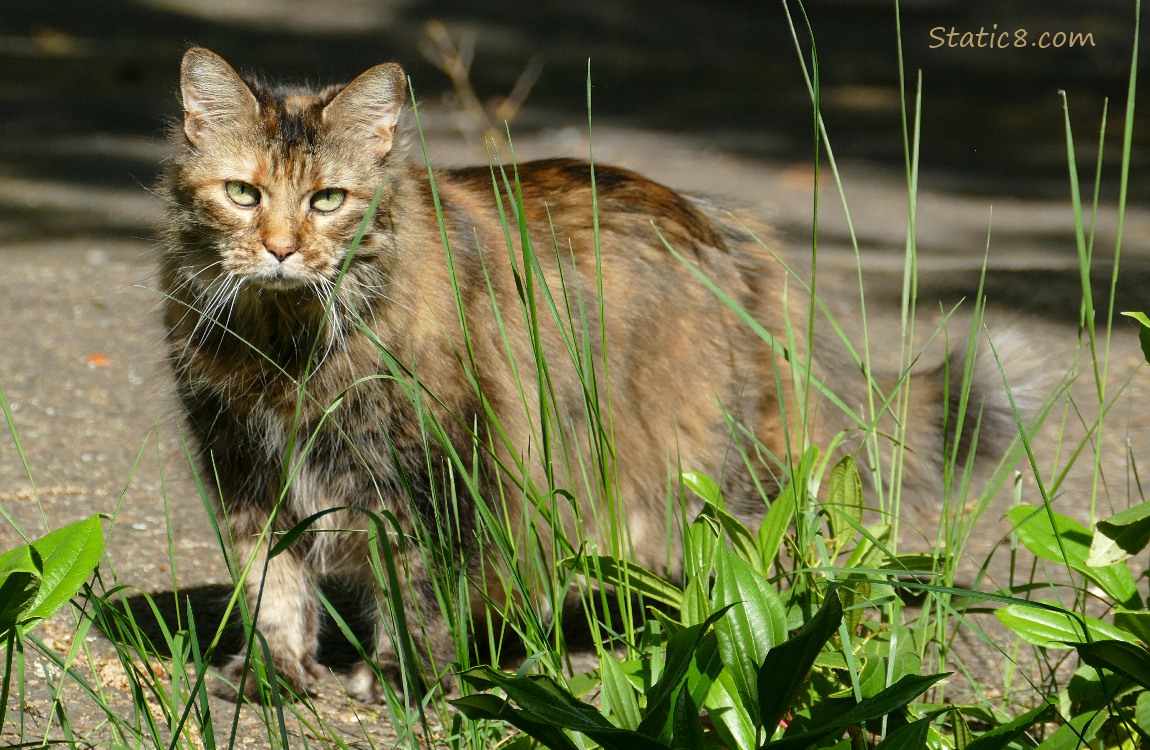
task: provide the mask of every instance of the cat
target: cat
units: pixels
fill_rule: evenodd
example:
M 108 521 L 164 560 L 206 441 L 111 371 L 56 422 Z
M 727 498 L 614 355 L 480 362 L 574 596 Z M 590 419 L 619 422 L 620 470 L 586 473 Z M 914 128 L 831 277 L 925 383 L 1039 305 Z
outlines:
M 168 210 L 160 241 L 164 320 L 176 391 L 197 448 L 201 472 L 219 485 L 218 510 L 229 526 L 239 563 L 256 560 L 244 587 L 278 676 L 288 688 L 307 694 L 325 673 L 316 658 L 321 607 L 314 586 L 326 579 L 373 588 L 369 518 L 352 505 L 396 519 L 402 538 L 386 527 L 400 590 L 379 593 L 381 610 L 400 600 L 416 646 L 418 664 L 377 624 L 372 661 L 401 690 L 403 673 L 434 684 L 455 656 L 449 628 L 438 606 L 430 559 L 455 564 L 469 580 L 499 586 L 501 562 L 483 551 L 475 520 L 475 496 L 504 511 L 511 531 L 533 524 L 545 540 L 555 527 L 608 551 L 626 545 L 635 563 L 674 576 L 678 568 L 667 498 L 678 498 L 677 471 L 691 469 L 720 479 L 728 507 L 753 523 L 806 439 L 821 446 L 850 423 L 815 390 L 806 411 L 798 389 L 807 368 L 853 409 L 865 402 L 867 382 L 855 360 L 817 341 L 811 353 L 804 339 L 808 304 L 803 287 L 748 229 L 758 225 L 624 169 L 567 159 L 433 172 L 405 160 L 400 127 L 407 95 L 406 73 L 394 62 L 373 67 L 348 84 L 314 89 L 269 85 L 241 76 L 217 54 L 192 46 L 183 57 L 180 80 L 184 118 L 172 130 L 173 153 L 160 184 Z M 971 431 L 947 436 L 959 408 L 940 367 L 913 375 L 907 476 L 935 485 L 946 440 L 972 443 Z M 985 427 L 1008 433 L 1012 421 L 983 366 L 970 399 Z M 366 662 L 346 677 L 345 688 L 358 700 L 379 701 L 383 691 Z M 288 548 L 266 559 L 277 533 L 330 508 Z M 221 669 L 228 682 L 257 695 L 241 655 Z M 612 540 L 596 512 L 614 502 L 627 539 Z M 537 502 L 551 487 L 562 490 L 547 523 Z M 522 192 L 522 212 L 507 196 L 504 181 Z M 353 253 L 351 249 L 375 197 L 379 201 Z M 439 558 L 415 551 L 415 538 L 443 553 Z M 736 307 L 775 337 L 757 334 Z M 520 226 L 534 249 L 533 261 L 524 251 Z M 992 451 L 993 441 L 984 434 L 977 450 Z M 550 443 L 541 439 L 541 423 L 552 428 Z

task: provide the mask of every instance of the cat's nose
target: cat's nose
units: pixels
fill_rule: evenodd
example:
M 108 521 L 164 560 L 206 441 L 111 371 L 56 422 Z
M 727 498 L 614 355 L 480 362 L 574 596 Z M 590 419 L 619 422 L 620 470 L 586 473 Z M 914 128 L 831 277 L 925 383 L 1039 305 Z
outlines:
M 293 243 L 279 243 L 268 241 L 264 243 L 265 250 L 272 255 L 281 263 L 297 252 L 297 246 Z

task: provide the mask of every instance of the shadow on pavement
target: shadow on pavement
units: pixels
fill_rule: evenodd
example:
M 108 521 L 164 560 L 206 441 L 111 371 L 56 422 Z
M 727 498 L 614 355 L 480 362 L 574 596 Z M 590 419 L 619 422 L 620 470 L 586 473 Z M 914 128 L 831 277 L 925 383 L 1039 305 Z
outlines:
M 227 585 L 210 585 L 197 587 L 188 587 L 174 593 L 170 591 L 125 597 L 114 610 L 122 619 L 125 629 L 118 633 L 108 628 L 103 630 L 104 635 L 117 643 L 135 637 L 136 631 L 146 639 L 147 646 L 156 656 L 171 658 L 168 635 L 181 631 L 190 632 L 193 620 L 197 647 L 201 653 L 208 653 L 219 632 L 219 640 L 212 655 L 211 664 L 218 666 L 232 656 L 243 652 L 245 646 L 244 633 L 238 610 L 233 611 L 225 624 L 224 617 L 234 589 Z M 359 658 L 355 648 L 342 634 L 330 617 L 325 613 L 321 628 L 319 662 L 335 670 L 344 670 L 353 665 Z M 324 592 L 362 644 L 372 643 L 372 624 L 362 614 L 361 599 L 346 589 L 325 586 Z M 131 647 L 136 645 L 131 639 L 126 642 Z
M 477 44 L 472 80 L 481 98 L 505 95 L 531 58 L 542 60 L 543 72 L 515 128 L 586 127 L 585 81 L 590 64 L 594 116 L 608 122 L 655 131 L 698 136 L 725 152 L 745 158 L 809 161 L 813 155 L 810 104 L 783 3 L 737 0 L 722 3 L 574 0 L 509 5 L 395 0 L 350 4 L 329 0 L 236 3 L 223 0 L 119 0 L 94 6 L 81 0 L 48 3 L 4 3 L 0 11 L 0 177 L 32 181 L 15 195 L 0 195 L 0 242 L 43 236 L 69 236 L 83 229 L 75 220 L 58 221 L 60 209 L 38 209 L 38 183 L 76 186 L 95 193 L 143 194 L 164 155 L 163 123 L 177 114 L 176 79 L 180 54 L 192 42 L 212 47 L 239 66 L 289 80 L 342 81 L 383 60 L 398 59 L 410 71 L 420 98 L 436 99 L 449 90 L 448 79 L 420 54 L 427 21 L 440 20 L 456 35 L 473 33 Z M 1110 99 L 1107 165 L 1118 160 L 1134 11 L 1125 0 L 1032 2 L 938 0 L 902 5 L 902 40 L 911 106 L 917 72 L 922 72 L 922 184 L 963 192 L 1040 197 L 1066 196 L 1065 140 L 1058 90 L 1066 91 L 1078 137 L 1096 141 L 1103 99 Z M 869 1 L 813 4 L 809 9 L 821 75 L 822 112 L 840 160 L 867 160 L 897 171 L 903 170 L 902 105 L 891 3 Z M 939 46 L 937 28 L 973 31 L 993 27 L 1036 36 L 1043 31 L 1089 33 L 1091 44 L 1073 49 L 974 49 Z M 1145 169 L 1148 111 L 1142 108 L 1136 130 L 1134 170 Z M 115 223 L 96 232 L 147 234 L 148 220 L 137 218 L 134 226 Z M 797 3 L 791 8 L 803 47 L 810 47 Z M 1131 200 L 1150 198 L 1150 183 L 1134 181 Z M 1089 172 L 1095 155 L 1091 147 L 1080 154 Z

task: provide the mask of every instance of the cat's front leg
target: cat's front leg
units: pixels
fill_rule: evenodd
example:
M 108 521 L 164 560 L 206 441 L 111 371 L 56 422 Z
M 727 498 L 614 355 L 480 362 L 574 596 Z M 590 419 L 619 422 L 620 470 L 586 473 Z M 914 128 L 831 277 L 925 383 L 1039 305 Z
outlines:
M 314 590 L 310 571 L 301 558 L 290 548 L 273 558 L 267 559 L 267 543 L 260 541 L 257 534 L 237 541 L 237 562 L 242 566 L 254 556 L 254 561 L 244 583 L 245 595 L 249 610 L 256 619 L 256 626 L 266 642 L 274 670 L 280 682 L 300 695 L 310 695 L 325 671 L 318 661 L 319 602 Z M 228 684 L 219 691 L 226 697 L 237 700 L 241 694 L 250 699 L 259 698 L 259 686 L 255 675 L 245 667 L 248 663 L 246 648 L 244 653 L 235 655 L 221 671 Z M 260 643 L 254 642 L 251 648 L 260 651 Z
M 379 678 L 383 678 L 402 701 L 409 691 L 416 693 L 407 697 L 416 697 L 436 689 L 448 693 L 455 684 L 449 667 L 455 659 L 455 649 L 447 621 L 440 609 L 440 601 L 419 550 L 409 549 L 406 558 L 396 555 L 398 581 L 375 585 L 377 622 L 372 664 L 362 663 L 355 666 L 343 680 L 344 690 L 355 699 L 367 703 L 382 703 L 385 699 L 385 690 Z M 396 596 L 390 591 L 394 585 Z

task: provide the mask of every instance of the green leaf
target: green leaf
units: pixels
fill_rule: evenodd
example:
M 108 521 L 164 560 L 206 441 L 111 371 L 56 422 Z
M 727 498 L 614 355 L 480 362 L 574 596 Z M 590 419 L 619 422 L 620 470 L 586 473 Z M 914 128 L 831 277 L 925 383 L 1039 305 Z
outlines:
M 873 721 L 903 708 L 937 682 L 950 673 L 931 675 L 909 675 L 899 680 L 872 698 L 865 699 L 846 711 L 826 722 L 817 730 L 806 732 L 792 736 L 788 735 L 779 740 L 767 743 L 764 747 L 773 750 L 788 750 L 807 747 L 822 739 L 841 732 L 850 726 Z
M 673 634 L 667 643 L 663 674 L 647 693 L 646 714 L 638 728 L 638 732 L 651 738 L 661 734 L 671 714 L 675 693 L 687 677 L 699 646 L 709 628 L 730 614 L 732 607 L 727 606 L 717 610 L 701 624 L 685 628 Z
M 536 750 L 540 745 L 529 735 L 522 733 L 499 745 L 500 750 Z
M 718 484 L 710 477 L 700 472 L 689 471 L 680 473 L 680 480 L 686 487 L 690 489 L 707 503 L 717 507 L 722 505 L 722 495 Z
M 756 728 L 739 695 L 730 671 L 724 670 L 718 676 L 714 683 L 705 703 L 709 717 L 726 746 L 738 750 L 756 750 Z
M 40 584 L 42 565 L 37 552 L 29 545 L 22 545 L 7 552 L 0 556 L 0 637 L 6 636 L 22 621 L 24 612 L 28 609 L 36 595 Z
M 771 502 L 768 510 L 759 527 L 757 543 L 763 570 L 767 571 L 778 556 L 782 547 L 782 542 L 797 510 L 792 483 Z
M 1116 693 L 1123 680 L 1122 676 L 1108 672 L 1104 674 L 1079 659 L 1080 664 L 1066 682 L 1063 694 L 1074 706 L 1080 707 L 1079 710 L 1096 710 L 1106 705 Z
M 884 740 L 876 746 L 876 750 L 924 750 L 931 724 L 931 718 L 923 718 L 897 728 L 889 732 Z
M 680 689 L 675 705 L 672 727 L 673 727 L 671 747 L 692 750 L 703 748 L 705 744 L 704 731 L 699 710 L 691 695 L 690 691 L 686 689 Z
M 889 536 L 890 524 L 879 524 L 866 529 L 866 534 L 862 534 L 842 567 L 847 569 L 856 568 L 883 568 L 889 561 L 887 552 L 884 548 Z
M 473 720 L 501 720 L 510 723 L 551 750 L 580 750 L 578 746 L 558 727 L 534 720 L 530 715 L 515 709 L 505 700 L 486 694 L 477 694 L 448 701 L 466 717 Z
M 462 673 L 462 678 L 479 687 L 496 686 L 505 692 L 509 703 L 514 703 L 520 710 L 509 707 L 501 709 L 498 718 L 511 722 L 528 733 L 561 729 L 583 733 L 607 750 L 666 750 L 662 744 L 637 732 L 617 727 L 607 720 L 594 706 L 578 700 L 549 677 L 509 675 L 489 667 L 480 667 Z M 495 705 L 488 700 L 481 708 L 491 709 Z M 473 702 L 466 706 L 473 711 L 476 707 Z
M 949 710 L 951 720 L 953 741 L 955 750 L 966 750 L 974 738 L 971 730 L 960 710 L 956 706 L 952 706 Z
M 703 580 L 696 578 L 688 583 L 683 593 L 683 602 L 681 608 L 681 614 L 684 625 L 702 624 L 711 613 L 711 606 Z
M 1119 562 L 1141 552 L 1150 542 L 1150 502 L 1144 502 L 1129 508 L 1109 518 L 1098 522 L 1092 543 L 1090 553 L 1086 561 L 1088 565 L 1106 565 Z
M 567 677 L 566 683 L 569 690 L 574 697 L 581 698 L 600 689 L 602 682 L 601 674 L 599 668 L 595 668 L 568 678 Z
M 638 596 L 642 596 L 661 603 L 677 610 L 682 606 L 683 592 L 679 587 L 663 578 L 629 561 L 616 559 L 610 556 L 582 556 L 562 559 L 559 563 L 562 567 L 581 572 L 585 564 L 587 570 L 598 576 L 602 583 L 617 587 Z
M 42 578 L 35 597 L 23 616 L 28 624 L 47 619 L 78 593 L 100 561 L 104 551 L 103 534 L 99 516 L 94 515 L 85 520 L 64 527 L 48 534 L 31 544 L 39 554 L 43 565 Z
M 833 534 L 841 545 L 847 541 L 846 536 L 862 523 L 864 502 L 862 481 L 853 457 L 847 454 L 831 470 L 826 506 L 830 511 L 830 520 Z M 844 521 L 841 517 L 852 519 L 854 524 Z
M 0 640 L 4 639 L 20 622 L 23 614 L 35 596 L 38 588 L 38 577 L 28 571 L 12 571 L 0 580 Z
M 1139 727 L 1145 728 L 1150 727 L 1150 692 L 1146 691 L 1141 691 L 1137 697 L 1135 707 L 1135 720 Z
M 967 746 L 967 750 L 998 750 L 1005 748 L 1034 725 L 1044 723 L 1054 716 L 1056 707 L 1052 704 L 1047 703 L 1039 706 L 1007 723 L 986 732 L 981 735 Z
M 449 700 L 451 704 L 457 708 L 466 716 L 474 720 L 498 720 L 508 708 L 507 702 L 491 694 L 480 693 Z
M 848 633 L 855 633 L 866 614 L 866 604 L 871 601 L 871 586 L 868 580 L 860 580 L 860 576 L 850 575 L 843 580 L 839 595 L 843 605 L 844 617 L 846 621 Z
M 684 545 L 684 576 L 689 581 L 705 580 L 709 583 L 712 573 L 714 551 L 720 544 L 720 530 L 715 520 L 701 515 L 689 525 Z
M 737 605 L 715 626 L 723 662 L 732 672 L 735 683 L 746 706 L 752 710 L 752 719 L 758 724 L 758 670 L 770 649 L 786 638 L 786 614 L 784 605 L 772 586 L 748 564 L 725 547 L 717 549 L 716 562 L 716 579 L 712 596 L 715 607 Z
M 939 565 L 936 556 L 929 553 L 910 553 L 896 556 L 894 559 L 883 562 L 879 568 L 905 575 L 917 574 L 922 575 L 932 575 L 938 572 Z
M 38 554 L 29 543 L 8 551 L 0 556 L 0 581 L 12 573 L 23 572 L 31 574 L 38 579 L 42 573 L 42 562 Z
M 700 515 L 713 518 L 720 526 L 735 552 L 743 559 L 755 567 L 760 572 L 765 572 L 766 568 L 762 564 L 756 543 L 755 538 L 740 520 L 717 505 L 708 504 Z
M 641 719 L 640 711 L 633 686 L 627 678 L 612 655 L 605 651 L 600 654 L 602 685 L 602 695 L 604 710 L 615 719 L 615 723 L 625 729 L 635 729 L 639 726 Z
M 1119 563 L 1129 558 L 1131 554 L 1124 551 L 1115 540 L 1101 533 L 1096 529 L 1091 541 L 1090 548 L 1086 560 L 1087 564 L 1093 566 L 1106 566 Z
M 768 652 L 757 674 L 760 719 L 766 736 L 770 737 L 793 703 L 823 647 L 836 633 L 843 617 L 843 610 L 837 587 L 831 586 L 821 607 L 796 635 Z
M 1089 745 L 1110 716 L 1104 711 L 1090 711 L 1074 717 L 1050 735 L 1040 744 L 1036 750 L 1082 750 L 1093 745 Z M 1150 696 L 1150 692 L 1141 694 Z
M 822 669 L 841 670 L 845 670 L 849 668 L 845 657 L 843 653 L 838 651 L 822 651 L 817 654 L 814 665 Z
M 1018 604 L 1012 604 L 994 611 L 1001 622 L 1029 643 L 1046 648 L 1059 649 L 1070 649 L 1074 644 L 1084 640 L 1083 618 L 1064 611 Z M 1114 640 L 1133 641 L 1132 636 L 1102 621 L 1090 617 L 1084 618 L 1090 634 L 1090 640 Z
M 58 529 L 29 544 L 20 546 L 0 556 L 0 633 L 7 633 L 14 629 L 26 629 L 49 617 L 76 595 L 87 581 L 103 554 L 103 534 L 99 516 L 93 516 L 85 520 Z
M 1141 324 L 1139 331 L 1139 339 L 1143 354 L 1147 362 L 1150 363 L 1150 321 L 1144 313 L 1140 312 L 1123 312 L 1122 314 L 1132 318 Z
M 864 697 L 871 697 L 878 694 L 886 686 L 886 660 L 874 656 L 866 657 L 858 676 L 860 694 Z
M 1144 610 L 1133 611 L 1118 609 L 1113 612 L 1112 618 L 1115 626 L 1133 635 L 1143 643 L 1150 644 L 1150 611 Z
M 285 552 L 301 536 L 310 529 L 313 524 L 322 517 L 344 510 L 344 507 L 332 507 L 319 511 L 300 521 L 281 534 L 276 534 L 277 542 L 269 549 L 268 557 L 273 558 Z
M 692 665 L 688 675 L 686 684 L 696 705 L 703 705 L 709 694 L 714 681 L 724 669 L 718 646 L 718 638 L 712 629 L 704 634 L 697 644 Z
M 1072 519 L 1040 506 L 1020 505 L 1006 513 L 1014 525 L 1019 538 L 1028 549 L 1040 558 L 1058 563 L 1062 563 L 1083 574 L 1106 592 L 1116 602 L 1133 609 L 1140 608 L 1141 603 L 1133 576 L 1125 565 L 1093 566 L 1086 563 L 1090 551 L 1091 535 L 1087 528 Z M 1055 525 L 1051 526 L 1051 516 Z
M 551 679 L 546 677 L 509 675 L 488 667 L 479 667 L 465 672 L 460 676 L 480 689 L 500 688 L 507 694 L 508 700 L 550 725 L 563 727 L 578 731 L 612 730 L 616 729 L 595 707 L 576 699 Z
M 1097 669 L 1104 669 L 1126 677 L 1144 688 L 1150 689 L 1150 652 L 1143 646 L 1119 640 L 1100 640 L 1087 643 L 1078 643 L 1072 644 L 1084 662 Z

